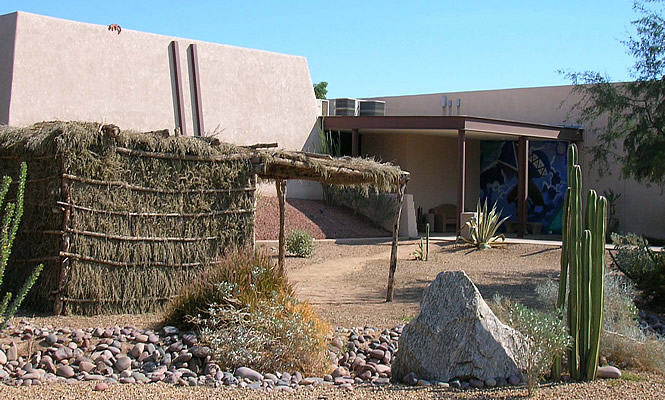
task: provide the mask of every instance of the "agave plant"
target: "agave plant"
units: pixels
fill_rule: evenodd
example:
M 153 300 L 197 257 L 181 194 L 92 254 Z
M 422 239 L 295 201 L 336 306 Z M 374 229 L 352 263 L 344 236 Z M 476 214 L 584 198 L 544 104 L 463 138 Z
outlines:
M 491 248 L 491 245 L 500 240 L 505 240 L 504 234 L 495 235 L 497 230 L 510 216 L 501 219 L 502 210 L 497 212 L 496 206 L 496 202 L 488 213 L 487 198 L 482 206 L 479 199 L 477 206 L 476 215 L 464 225 L 469 228 L 470 235 L 469 239 L 462 237 L 465 242 L 470 243 L 481 250 Z

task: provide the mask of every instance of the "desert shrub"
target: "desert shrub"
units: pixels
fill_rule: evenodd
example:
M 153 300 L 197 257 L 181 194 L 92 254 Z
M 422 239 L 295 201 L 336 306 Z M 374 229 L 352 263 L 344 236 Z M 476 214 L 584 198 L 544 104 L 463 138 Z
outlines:
M 312 235 L 308 232 L 304 230 L 298 229 L 291 231 L 287 237 L 286 244 L 286 249 L 290 254 L 295 255 L 299 257 L 310 257 L 313 252 L 313 239 Z
M 508 323 L 523 335 L 524 340 L 517 341 L 515 357 L 519 367 L 526 379 L 529 397 L 533 395 L 539 383 L 550 371 L 554 361 L 554 357 L 563 353 L 571 343 L 571 339 L 568 334 L 566 325 L 560 316 L 554 313 L 546 313 L 531 309 L 518 303 L 511 305 L 508 311 Z
M 27 164 L 23 161 L 20 168 L 19 179 L 16 192 L 16 197 L 14 202 L 7 202 L 4 207 L 4 214 L 2 220 L 0 235 L 0 289 L 2 286 L 3 278 L 20 222 L 23 212 L 23 204 L 25 188 L 25 183 L 27 175 Z M 0 329 L 4 328 L 7 324 L 8 320 L 12 318 L 24 299 L 30 289 L 34 284 L 43 268 L 43 264 L 39 264 L 27 279 L 12 301 L 13 294 L 9 291 L 5 291 L 0 298 Z M 5 198 L 8 193 L 12 179 L 8 176 L 4 176 L 0 185 L 0 206 L 4 203 Z
M 501 211 L 497 211 L 495 202 L 492 209 L 488 211 L 487 200 L 486 198 L 483 205 L 478 200 L 476 214 L 470 221 L 465 224 L 469 230 L 469 239 L 462 237 L 464 241 L 473 245 L 481 250 L 491 248 L 491 245 L 495 243 L 499 240 L 506 240 L 503 234 L 496 235 L 496 232 L 503 222 L 504 222 L 510 217 L 505 217 L 501 219 Z
M 613 274 L 606 274 L 605 281 L 605 298 L 603 324 L 603 331 L 601 335 L 601 355 L 614 364 L 620 367 L 644 370 L 665 372 L 665 340 L 659 338 L 641 327 L 638 321 L 638 311 L 633 302 L 634 292 L 631 284 L 621 275 Z
M 601 334 L 601 340 L 600 355 L 619 367 L 639 369 L 653 371 L 665 371 L 665 341 L 643 330 L 640 326 L 637 319 L 638 312 L 633 300 L 635 296 L 633 287 L 623 276 L 608 271 L 605 276 L 605 281 L 603 315 L 603 326 Z M 548 310 L 554 310 L 559 285 L 553 281 L 548 281 L 535 287 L 540 301 Z
M 201 340 L 211 347 L 214 357 L 221 367 L 228 369 L 245 366 L 266 372 L 281 371 L 301 371 L 305 373 L 322 373 L 326 367 L 326 345 L 325 336 L 330 328 L 328 324 L 318 318 L 309 305 L 299 302 L 294 296 L 293 290 L 283 274 L 265 253 L 252 253 L 245 251 L 234 251 L 225 256 L 220 263 L 205 273 L 201 278 L 185 288 L 181 296 L 170 303 L 167 309 L 166 322 L 185 328 L 194 328 L 199 332 Z
M 659 296 L 665 292 L 665 254 L 659 253 L 655 253 L 648 248 L 649 245 L 646 239 L 638 235 L 631 233 L 623 235 L 612 233 L 611 238 L 615 246 L 615 254 L 610 253 L 614 265 L 628 277 L 637 287 L 641 291 L 643 299 L 648 304 L 662 308 L 662 302 Z
M 380 226 L 385 222 L 394 218 L 396 206 L 396 201 L 394 195 L 378 192 L 373 188 L 343 187 L 328 185 L 323 185 L 324 191 L 324 197 L 329 204 L 343 206 L 350 208 L 356 214 L 364 215 L 374 223 Z

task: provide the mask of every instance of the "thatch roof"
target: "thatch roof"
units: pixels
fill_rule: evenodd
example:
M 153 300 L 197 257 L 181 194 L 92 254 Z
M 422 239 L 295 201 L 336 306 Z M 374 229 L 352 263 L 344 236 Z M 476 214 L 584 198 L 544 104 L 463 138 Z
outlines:
M 39 123 L 23 128 L 13 128 L 0 125 L 0 148 L 20 155 L 27 152 L 33 157 L 60 154 L 68 154 L 73 155 L 82 151 L 109 149 L 113 148 L 116 152 L 140 156 L 156 158 L 183 159 L 195 161 L 215 161 L 242 160 L 253 164 L 256 172 L 262 179 L 275 180 L 298 179 L 345 186 L 371 186 L 380 191 L 390 191 L 409 180 L 409 173 L 389 163 L 381 163 L 371 159 L 346 157 L 336 158 L 325 155 L 294 151 L 278 150 L 265 150 L 225 143 L 213 138 L 170 136 L 166 130 L 143 133 L 127 130 L 120 130 L 109 124 L 85 122 L 52 121 Z

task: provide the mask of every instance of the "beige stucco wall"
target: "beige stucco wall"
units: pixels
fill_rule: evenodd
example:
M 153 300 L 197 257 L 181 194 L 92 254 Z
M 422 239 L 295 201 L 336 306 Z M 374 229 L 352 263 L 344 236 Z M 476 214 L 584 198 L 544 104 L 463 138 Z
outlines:
M 430 208 L 446 203 L 457 204 L 457 137 L 449 136 L 414 134 L 362 134 L 362 154 L 370 156 L 380 156 L 382 160 L 391 162 L 410 172 L 411 178 L 407 187 L 407 193 L 413 194 L 413 201 L 416 209 L 421 206 L 426 213 Z M 479 140 L 469 139 L 467 143 L 467 187 L 465 199 L 467 210 L 474 210 L 479 194 Z
M 17 19 L 13 77 L 11 84 L 11 107 L 7 123 L 18 126 L 49 119 L 102 121 L 116 124 L 122 128 L 149 130 L 175 127 L 175 123 L 168 46 L 172 40 L 178 40 L 182 75 L 183 96 L 187 134 L 193 134 L 192 108 L 186 46 L 195 42 L 198 48 L 205 131 L 216 132 L 221 140 L 239 144 L 277 141 L 282 148 L 302 150 L 316 122 L 317 110 L 306 58 L 301 57 L 145 33 L 125 29 L 119 34 L 109 31 L 106 27 L 19 12 L 0 17 L 0 51 L 5 61 L 8 32 L 11 28 L 5 20 Z M 0 74 L 4 71 L 0 62 Z
M 572 86 L 546 87 L 466 92 L 459 92 L 375 98 L 386 102 L 386 115 L 467 115 L 550 124 L 577 124 L 577 115 L 570 110 L 579 97 L 571 92 Z M 628 232 L 635 232 L 656 237 L 665 238 L 665 198 L 658 187 L 648 187 L 631 180 L 621 179 L 619 167 L 616 163 L 610 166 L 609 175 L 601 178 L 596 167 L 591 165 L 591 157 L 588 153 L 588 148 L 598 143 L 591 130 L 586 130 L 581 148 L 581 161 L 583 168 L 583 181 L 585 188 L 593 188 L 600 192 L 610 189 L 622 195 L 617 204 L 617 215 L 620 221 L 619 229 Z M 467 209 L 475 205 L 478 193 L 472 195 L 469 190 L 478 190 L 478 182 L 473 183 L 472 179 L 477 179 L 479 172 L 474 172 L 471 168 L 479 168 L 479 161 L 471 158 L 479 158 L 479 151 L 473 149 L 475 145 L 470 142 L 467 146 Z M 453 102 L 452 108 L 443 108 L 441 98 L 444 95 Z M 595 123 L 596 128 L 605 126 L 602 120 Z M 460 107 L 455 106 L 458 98 L 461 102 Z

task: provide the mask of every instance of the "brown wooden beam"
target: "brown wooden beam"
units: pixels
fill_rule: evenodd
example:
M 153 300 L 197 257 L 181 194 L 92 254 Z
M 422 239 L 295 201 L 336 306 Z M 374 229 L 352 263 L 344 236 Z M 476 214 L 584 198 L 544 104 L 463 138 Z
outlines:
M 359 155 L 359 129 L 352 129 L 352 152 L 351 156 L 354 157 L 358 157 Z
M 456 229 L 459 235 L 461 228 L 461 213 L 465 211 L 465 190 L 466 144 L 466 132 L 463 130 L 458 130 L 458 152 L 457 156 L 458 160 L 458 173 L 457 196 Z
M 394 279 L 397 263 L 397 254 L 399 230 L 401 212 L 403 200 L 406 188 L 406 183 L 399 186 L 397 197 L 396 211 L 393 223 L 393 236 L 391 252 L 389 274 L 386 298 L 386 302 L 393 302 L 394 286 Z
M 528 168 L 529 164 L 528 160 L 529 150 L 529 140 L 525 137 L 520 137 L 518 144 L 518 187 L 517 210 L 517 218 L 518 222 L 517 227 L 517 235 L 520 239 L 526 235 L 527 222 L 528 185 Z
M 278 262 L 278 266 L 280 273 L 284 273 L 285 271 L 286 238 L 285 237 L 285 214 L 286 192 L 286 180 L 276 180 L 276 186 L 277 194 L 279 205 L 279 219 L 280 223 L 279 228 L 279 245 Z
M 327 116 L 323 121 L 325 130 L 349 132 L 353 129 L 378 131 L 383 130 L 465 130 L 470 133 L 481 133 L 514 136 L 522 136 L 550 140 L 563 140 L 576 141 L 583 140 L 583 128 L 568 127 L 553 125 L 468 116 L 331 116 Z

